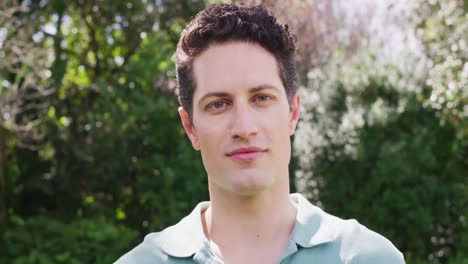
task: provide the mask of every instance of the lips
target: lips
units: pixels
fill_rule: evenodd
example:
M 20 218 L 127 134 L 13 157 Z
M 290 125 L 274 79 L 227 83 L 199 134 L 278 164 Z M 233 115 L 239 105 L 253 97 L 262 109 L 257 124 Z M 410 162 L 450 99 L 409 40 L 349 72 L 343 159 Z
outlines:
M 248 147 L 244 148 L 239 148 L 233 151 L 228 153 L 227 156 L 237 161 L 252 161 L 262 156 L 266 151 L 266 150 L 261 148 L 255 147 Z

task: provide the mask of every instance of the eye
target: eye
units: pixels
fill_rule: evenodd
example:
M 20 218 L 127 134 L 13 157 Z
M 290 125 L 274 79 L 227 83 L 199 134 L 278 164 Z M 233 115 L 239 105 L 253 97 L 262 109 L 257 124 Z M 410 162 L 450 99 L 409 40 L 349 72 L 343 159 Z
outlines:
M 253 102 L 265 103 L 270 101 L 274 98 L 272 96 L 268 95 L 261 94 L 263 95 L 259 95 L 255 97 L 254 98 Z
M 267 101 L 271 99 L 271 97 L 267 95 L 259 95 L 258 97 L 257 95 L 257 100 L 260 101 Z
M 224 108 L 223 107 L 226 103 L 222 101 L 217 101 L 213 103 L 212 102 L 211 107 L 218 109 Z
M 213 112 L 219 112 L 228 107 L 228 102 L 222 100 L 218 100 L 210 103 L 206 106 L 206 110 Z

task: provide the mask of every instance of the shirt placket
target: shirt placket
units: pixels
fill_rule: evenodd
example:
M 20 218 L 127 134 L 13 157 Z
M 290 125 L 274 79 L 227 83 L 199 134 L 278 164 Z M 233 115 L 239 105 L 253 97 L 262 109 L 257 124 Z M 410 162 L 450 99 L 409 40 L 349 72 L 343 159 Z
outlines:
M 284 253 L 278 262 L 280 264 L 286 264 L 290 263 L 290 259 L 289 256 L 290 256 L 298 251 L 298 248 L 296 242 L 292 240 L 289 240 L 288 243 L 287 247 Z
M 193 258 L 196 263 L 203 264 L 224 264 L 222 260 L 217 257 L 212 251 L 208 241 L 204 239 L 203 244 L 203 245 L 194 256 Z

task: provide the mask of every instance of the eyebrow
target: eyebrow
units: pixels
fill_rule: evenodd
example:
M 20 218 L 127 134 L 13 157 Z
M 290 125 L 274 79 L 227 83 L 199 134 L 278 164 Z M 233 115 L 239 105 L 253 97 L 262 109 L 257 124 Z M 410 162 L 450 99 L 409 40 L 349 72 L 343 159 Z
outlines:
M 201 97 L 198 102 L 199 106 L 206 98 L 213 97 L 227 97 L 231 94 L 224 92 L 210 92 Z M 249 93 L 253 93 L 261 91 L 266 89 L 270 89 L 280 92 L 280 90 L 278 87 L 271 85 L 258 85 L 260 86 L 253 87 L 248 90 Z

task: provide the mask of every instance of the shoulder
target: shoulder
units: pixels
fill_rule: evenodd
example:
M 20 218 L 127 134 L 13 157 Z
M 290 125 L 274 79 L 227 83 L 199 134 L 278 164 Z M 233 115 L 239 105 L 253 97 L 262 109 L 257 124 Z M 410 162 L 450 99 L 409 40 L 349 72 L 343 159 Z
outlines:
M 131 264 L 136 263 L 140 264 L 155 263 L 179 263 L 181 259 L 190 257 L 200 248 L 202 247 L 204 235 L 200 216 L 202 208 L 208 205 L 207 203 L 200 203 L 189 215 L 185 217 L 176 224 L 168 227 L 160 232 L 151 233 L 146 236 L 142 243 L 138 245 L 115 262 L 117 264 Z
M 343 220 L 338 218 L 335 220 L 341 224 L 337 225 L 336 235 L 337 241 L 339 241 L 341 245 L 341 253 L 346 263 L 353 264 L 368 264 L 372 263 L 389 264 L 396 264 L 405 263 L 403 255 L 387 238 L 369 229 L 355 220 Z
M 387 264 L 396 264 L 405 263 L 402 253 L 387 239 L 381 235 L 367 228 L 355 220 L 344 220 L 338 217 L 332 215 L 313 205 L 304 197 L 299 194 L 292 194 L 292 199 L 298 202 L 298 215 L 296 225 L 292 239 L 309 253 L 314 252 L 320 256 L 326 261 L 332 259 L 337 260 L 332 263 L 361 264 L 368 264 L 372 263 Z M 315 247 L 319 245 L 324 245 L 320 247 Z
M 127 253 L 117 260 L 114 264 L 136 264 L 163 263 L 167 263 L 169 258 L 167 254 L 165 254 L 161 247 L 163 241 L 162 240 L 161 232 L 149 233 L 140 244 Z

